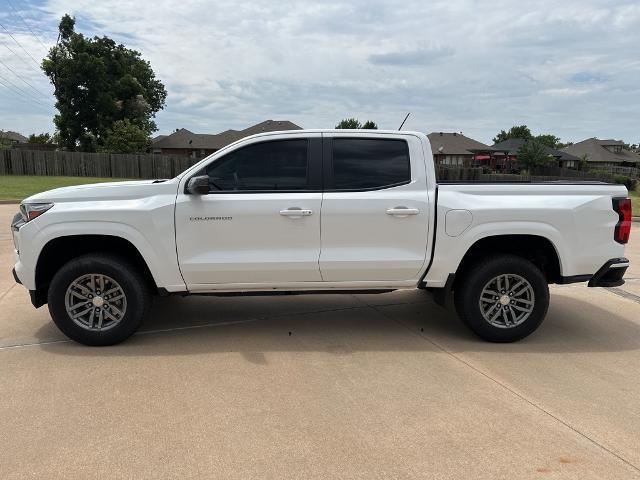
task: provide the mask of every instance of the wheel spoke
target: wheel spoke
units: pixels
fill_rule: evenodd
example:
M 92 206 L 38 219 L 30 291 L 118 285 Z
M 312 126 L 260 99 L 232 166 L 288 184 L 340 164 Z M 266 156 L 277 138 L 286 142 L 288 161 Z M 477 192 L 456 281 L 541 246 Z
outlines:
M 500 314 L 502 310 L 499 306 L 499 304 L 496 304 L 497 308 L 498 307 L 495 313 L 491 318 L 491 321 L 494 321 Z
M 533 305 L 533 302 L 530 301 L 526 299 L 520 298 L 513 298 L 514 303 L 515 302 L 522 303 L 529 305 Z
M 76 319 L 93 310 L 93 308 L 95 307 L 91 306 L 86 309 L 80 312 L 76 313 L 71 316 L 72 319 Z
M 530 313 L 533 309 L 533 307 L 527 307 L 529 308 L 523 307 L 521 307 L 517 305 L 511 305 L 512 308 L 519 311 L 527 313 Z
M 508 273 L 502 273 L 494 277 L 485 284 L 478 301 L 481 314 L 488 323 L 499 328 L 512 328 L 523 323 L 531 314 L 535 306 L 533 288 L 528 280 L 520 275 Z
M 101 273 L 88 273 L 77 278 L 69 284 L 65 296 L 65 306 L 67 314 L 74 323 L 84 329 L 95 332 L 107 330 L 119 324 L 124 319 L 127 312 L 127 299 L 124 291 L 117 281 L 110 277 Z M 107 299 L 106 296 L 112 297 Z
M 121 317 L 125 314 L 120 310 L 120 309 L 116 307 L 111 304 L 109 304 L 109 309 Z
M 119 320 L 119 319 L 112 315 L 110 311 L 106 310 L 105 309 L 104 314 L 105 316 L 116 322 Z

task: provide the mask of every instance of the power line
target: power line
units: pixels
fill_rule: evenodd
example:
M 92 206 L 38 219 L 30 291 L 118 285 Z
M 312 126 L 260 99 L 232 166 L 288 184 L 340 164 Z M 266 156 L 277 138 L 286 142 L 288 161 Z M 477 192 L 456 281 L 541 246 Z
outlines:
M 10 91 L 18 95 L 22 99 L 36 106 L 45 107 L 49 110 L 51 107 L 41 102 L 33 97 L 29 96 L 28 92 L 27 92 L 11 82 L 11 81 L 1 76 L 0 77 L 0 84 L 2 85 Z
M 40 65 L 31 55 L 18 41 L 4 25 L 0 23 L 0 25 L 14 41 L 29 57 L 38 67 L 39 69 Z
M 24 18 L 19 12 L 12 4 L 10 0 L 7 0 L 7 2 L 16 15 L 20 18 L 22 22 L 28 29 L 42 46 L 48 51 L 48 47 L 43 43 L 39 37 L 32 29 L 27 23 Z
M 3 41 L 2 45 L 8 50 L 22 61 L 26 66 L 30 68 L 34 68 L 32 64 L 31 63 L 26 61 L 26 60 L 7 45 Z M 42 73 L 39 71 L 38 69 L 38 73 Z
M 49 108 L 39 103 L 35 103 L 29 100 L 28 97 L 20 96 L 19 95 L 18 99 L 23 101 L 29 104 L 29 105 L 45 109 L 50 112 Z M 11 91 L 9 87 L 2 81 L 0 79 L 0 85 L 1 85 L 7 88 Z
M 25 84 L 29 87 L 39 95 L 45 98 L 48 96 L 44 94 L 37 89 L 30 83 L 26 81 L 23 77 L 16 72 L 4 62 L 5 61 L 0 60 L 0 64 L 2 65 Z

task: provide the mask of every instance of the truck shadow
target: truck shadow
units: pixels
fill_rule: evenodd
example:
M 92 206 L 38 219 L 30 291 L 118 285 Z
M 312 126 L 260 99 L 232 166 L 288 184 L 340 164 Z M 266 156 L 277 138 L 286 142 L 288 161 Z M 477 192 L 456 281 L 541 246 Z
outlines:
M 548 317 L 539 330 L 525 340 L 511 344 L 491 344 L 478 339 L 458 320 L 452 307 L 443 309 L 432 302 L 430 296 L 419 290 L 378 295 L 332 295 L 265 297 L 219 297 L 159 298 L 155 304 L 150 319 L 135 336 L 120 345 L 101 349 L 86 347 L 72 342 L 45 344 L 38 347 L 56 354 L 86 356 L 190 355 L 207 353 L 238 352 L 249 362 L 259 364 L 266 363 L 266 352 L 322 352 L 343 356 L 358 352 L 379 351 L 404 351 L 499 352 L 537 353 L 614 352 L 640 349 L 640 325 L 610 310 L 566 295 L 553 295 Z M 51 338 L 51 327 L 43 326 L 38 333 L 43 340 Z

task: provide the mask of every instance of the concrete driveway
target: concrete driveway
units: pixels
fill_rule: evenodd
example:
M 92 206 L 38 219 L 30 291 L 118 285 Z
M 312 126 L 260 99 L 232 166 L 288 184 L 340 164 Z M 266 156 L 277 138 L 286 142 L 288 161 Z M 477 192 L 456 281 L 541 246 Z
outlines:
M 553 287 L 550 313 L 540 330 L 521 343 L 502 345 L 483 343 L 471 335 L 450 310 L 441 310 L 421 291 L 374 295 L 159 299 L 144 330 L 120 346 L 91 349 L 68 341 L 52 325 L 46 307 L 34 311 L 23 288 L 14 285 L 10 273 L 12 247 L 8 228 L 0 228 L 0 471 L 3 478 L 219 478 L 224 479 L 307 478 L 487 478 L 640 478 L 640 229 L 635 223 L 628 255 L 633 262 L 625 288 L 609 290 L 572 286 Z M 0 206 L 0 225 L 7 226 L 16 206 Z

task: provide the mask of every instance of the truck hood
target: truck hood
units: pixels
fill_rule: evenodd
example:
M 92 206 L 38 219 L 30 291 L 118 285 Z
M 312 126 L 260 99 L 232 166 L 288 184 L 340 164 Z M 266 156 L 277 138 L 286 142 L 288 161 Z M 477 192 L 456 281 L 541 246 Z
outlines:
M 142 198 L 160 194 L 175 193 L 179 180 L 177 179 L 169 180 L 153 180 L 110 182 L 63 187 L 39 193 L 29 197 L 22 201 L 25 203 L 45 203 L 50 202 L 57 203 L 64 202 L 118 200 Z

